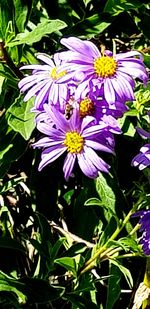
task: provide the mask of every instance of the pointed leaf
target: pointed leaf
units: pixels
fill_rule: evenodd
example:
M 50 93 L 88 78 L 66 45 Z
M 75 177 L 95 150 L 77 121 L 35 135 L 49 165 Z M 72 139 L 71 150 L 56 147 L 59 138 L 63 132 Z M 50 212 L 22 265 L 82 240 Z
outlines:
M 108 289 L 107 296 L 106 309 L 113 309 L 114 307 L 115 302 L 117 301 L 120 295 L 121 291 L 120 285 L 120 281 L 122 276 L 122 274 L 118 267 L 117 266 L 112 264 L 110 260 L 110 269 L 109 274 L 110 276 L 108 280 Z
M 21 1 L 23 0 L 13 0 L 15 11 L 15 20 L 17 27 L 19 31 L 20 32 L 24 31 L 26 20 L 27 22 L 27 17 L 31 15 L 27 12 L 31 10 L 32 4 L 32 0 L 31 2 L 27 0 Z
M 112 215 L 116 216 L 115 212 L 109 207 L 110 206 L 103 203 L 103 202 L 96 198 L 91 198 L 87 200 L 84 205 L 87 206 L 97 206 L 107 209 L 105 210 L 109 210 L 112 214 Z
M 19 132 L 25 140 L 28 140 L 30 137 L 35 127 L 35 120 L 34 122 L 35 115 L 32 111 L 31 113 L 31 107 L 33 107 L 33 103 L 34 99 L 33 98 L 29 100 L 29 101 L 25 103 L 23 100 L 23 99 L 22 95 L 19 95 L 19 96 L 15 101 L 8 110 L 9 116 L 8 120 L 8 124 L 12 127 L 14 131 Z
M 72 272 L 75 277 L 76 275 L 76 263 L 74 258 L 68 257 L 63 257 L 58 259 L 57 259 L 54 261 L 55 263 L 60 265 L 67 269 L 67 270 Z
M 112 189 L 108 184 L 105 177 L 100 173 L 96 180 L 96 189 L 99 195 L 100 199 L 102 203 L 105 206 L 106 210 L 107 211 L 104 211 L 106 219 L 109 221 L 112 215 L 112 212 L 115 216 L 115 209 L 116 200 L 115 195 Z M 117 216 L 114 217 L 118 218 L 117 217 Z
M 63 295 L 64 291 L 64 288 L 62 287 L 55 288 L 49 284 L 49 282 L 45 280 L 33 278 L 29 278 L 27 277 L 22 279 L 18 279 L 18 280 L 8 276 L 2 272 L 0 272 L 0 291 L 11 291 L 13 292 L 24 301 L 27 299 L 29 303 L 40 303 L 42 304 L 47 303 L 50 301 L 56 300 L 58 298 Z
M 133 286 L 133 281 L 130 271 L 125 267 L 117 260 L 115 259 L 111 259 L 111 263 L 117 266 L 124 276 L 130 288 L 134 287 Z
M 17 250 L 21 251 L 25 253 L 25 249 L 21 243 L 20 243 L 16 240 L 6 236 L 2 236 L 4 237 L 0 237 L 0 248 L 7 248 L 15 250 Z
M 71 293 L 69 294 L 68 294 L 64 297 L 68 300 L 79 309 L 88 309 L 86 308 L 92 309 L 96 309 L 100 308 L 89 299 L 82 296 Z
M 11 292 L 15 293 L 18 297 L 19 298 L 21 298 L 24 303 L 26 299 L 26 298 L 25 294 L 17 288 L 20 287 L 20 285 L 16 286 L 17 285 L 13 284 L 16 280 L 15 280 L 12 278 L 8 276 L 4 273 L 1 270 L 0 272 L 0 292 L 3 291 Z
M 45 35 L 50 34 L 54 32 L 58 31 L 66 27 L 66 23 L 63 21 L 57 19 L 55 20 L 49 20 L 45 19 L 35 27 L 36 28 L 29 32 L 20 33 L 16 36 L 14 40 L 8 43 L 7 46 L 11 47 L 14 46 L 22 44 L 26 44 L 31 45 L 34 43 L 39 42 Z

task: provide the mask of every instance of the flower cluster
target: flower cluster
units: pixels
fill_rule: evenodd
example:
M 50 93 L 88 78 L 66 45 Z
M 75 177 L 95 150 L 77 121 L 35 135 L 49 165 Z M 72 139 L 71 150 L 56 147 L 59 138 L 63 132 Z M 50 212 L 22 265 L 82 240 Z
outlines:
M 100 156 L 100 152 L 114 153 L 114 134 L 120 134 L 121 132 L 117 122 L 117 118 L 122 116 L 127 109 L 125 103 L 129 100 L 134 100 L 135 77 L 141 80 L 145 85 L 147 81 L 147 74 L 143 62 L 143 57 L 138 51 L 131 51 L 114 55 L 111 51 L 107 50 L 101 51 L 91 42 L 73 37 L 64 38 L 60 41 L 68 50 L 56 53 L 53 57 L 43 54 L 38 54 L 37 57 L 42 62 L 41 64 L 25 65 L 20 69 L 32 70 L 32 74 L 23 78 L 19 83 L 19 87 L 21 91 L 26 93 L 24 101 L 28 100 L 34 95 L 35 101 L 33 111 L 37 112 L 36 123 L 37 129 L 45 135 L 32 146 L 42 148 L 42 155 L 39 170 L 55 160 L 63 154 L 67 154 L 65 158 L 63 167 L 64 175 L 67 181 L 72 174 L 76 161 L 83 172 L 88 177 L 93 178 L 97 177 L 99 171 L 108 172 L 109 166 Z
M 142 236 L 140 240 L 140 242 L 142 245 L 142 247 L 144 254 L 149 255 L 150 255 L 150 210 L 143 210 L 139 211 L 131 216 L 134 217 L 140 217 L 139 224 L 141 225 L 140 230 L 142 232 L 143 232 Z

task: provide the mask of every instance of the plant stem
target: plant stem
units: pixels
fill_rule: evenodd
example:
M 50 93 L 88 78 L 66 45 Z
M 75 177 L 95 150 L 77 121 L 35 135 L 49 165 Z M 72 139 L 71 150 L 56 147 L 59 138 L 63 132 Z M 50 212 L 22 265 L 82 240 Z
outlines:
M 91 269 L 95 266 L 95 260 L 99 257 L 100 257 L 103 252 L 107 249 L 107 246 L 109 242 L 115 239 L 122 230 L 130 218 L 134 211 L 132 208 L 132 211 L 131 209 L 125 218 L 120 225 L 121 226 L 118 226 L 112 235 L 109 239 L 105 244 L 105 245 L 98 249 L 94 255 L 86 262 L 84 267 L 81 271 L 80 274 L 82 274 Z M 105 255 L 105 254 L 106 253 L 102 254 Z
M 129 234 L 130 236 L 134 234 L 140 227 L 140 224 L 138 222 L 136 225 Z
M 0 60 L 5 63 L 6 63 L 16 76 L 20 79 L 22 79 L 24 76 L 20 70 L 15 65 L 11 59 L 9 55 L 6 50 L 4 42 L 0 42 L 1 60 L 0 58 Z
M 141 256 L 139 252 L 135 253 L 130 253 L 117 256 L 116 259 L 120 259 L 124 258 L 135 257 Z

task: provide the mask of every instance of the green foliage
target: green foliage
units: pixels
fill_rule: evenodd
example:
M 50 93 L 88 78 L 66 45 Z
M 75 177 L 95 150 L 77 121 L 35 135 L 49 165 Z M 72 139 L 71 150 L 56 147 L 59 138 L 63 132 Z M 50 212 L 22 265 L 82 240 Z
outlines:
M 133 281 L 132 276 L 129 270 L 125 267 L 117 260 L 112 259 L 112 261 L 111 259 L 112 264 L 116 265 L 125 277 L 130 288 L 134 287 L 133 286 Z
M 19 250 L 25 253 L 25 249 L 22 244 L 21 244 L 16 240 L 6 236 L 4 236 L 0 238 L 0 248 L 9 248 L 15 250 Z
M 32 142 L 39 137 L 35 127 L 35 113 L 31 112 L 33 105 L 34 97 L 27 102 L 23 102 L 23 95 L 19 94 L 18 83 L 24 76 L 20 69 L 23 64 L 37 63 L 36 53 L 41 52 L 51 55 L 59 50 L 61 37 L 75 36 L 93 41 L 98 47 L 102 44 L 108 49 L 115 47 L 117 53 L 135 49 L 140 50 L 144 58 L 145 65 L 150 69 L 149 41 L 150 37 L 149 25 L 150 13 L 150 6 L 147 1 L 107 0 L 108 1 L 82 0 L 77 1 L 69 0 L 33 1 L 23 0 L 0 0 L 0 7 L 0 246 L 1 250 L 0 261 L 0 305 L 1 309 L 12 308 L 41 308 L 41 305 L 47 308 L 82 309 L 114 309 L 130 307 L 134 299 L 121 291 L 135 288 L 140 283 L 145 268 L 142 250 L 139 242 L 138 221 L 132 217 L 133 209 L 149 209 L 150 202 L 149 187 L 149 171 L 139 174 L 134 171 L 130 164 L 137 151 L 143 143 L 143 139 L 136 134 L 136 126 L 149 130 L 149 119 L 148 114 L 150 106 L 150 82 L 145 88 L 136 80 L 135 101 L 127 102 L 128 110 L 118 121 L 123 132 L 122 136 L 116 137 L 116 158 L 110 159 L 108 154 L 108 160 L 112 170 L 109 175 L 100 173 L 95 181 L 82 176 L 75 170 L 75 177 L 69 182 L 64 182 L 60 160 L 40 173 L 37 170 L 40 153 L 32 149 Z
M 35 121 L 34 123 L 35 114 L 30 111 L 33 106 L 33 99 L 30 99 L 27 103 L 23 102 L 23 97 L 24 96 L 20 95 L 19 96 L 15 101 L 10 107 L 8 110 L 9 117 L 8 118 L 8 123 L 13 130 L 20 133 L 25 140 L 29 140 L 30 137 L 35 127 Z
M 21 300 L 23 302 L 24 302 L 26 298 L 23 292 L 20 291 L 20 288 L 22 288 L 22 284 L 20 284 L 15 280 L 12 278 L 8 276 L 2 272 L 0 272 L 0 289 L 1 293 L 3 291 L 12 292 L 16 294 Z
M 21 1 L 23 0 L 13 0 L 14 8 L 14 15 L 17 28 L 19 32 L 23 32 L 25 28 L 25 26 L 28 20 L 29 15 L 31 11 L 32 6 L 32 2 L 31 0 L 31 5 L 27 0 Z
M 82 20 L 77 22 L 77 24 L 73 25 L 72 28 L 67 31 L 67 33 L 71 31 L 74 36 L 77 35 L 82 37 L 82 36 L 86 37 L 85 36 L 90 39 L 91 38 L 95 35 L 99 35 L 99 34 L 103 33 L 103 31 L 109 27 L 111 23 L 110 23 L 109 19 L 108 21 L 103 18 L 104 17 L 99 15 L 99 14 L 95 14 Z
M 72 303 L 74 306 L 75 304 L 75 308 L 77 308 L 86 309 L 88 305 L 91 309 L 98 309 L 98 306 L 96 305 L 91 301 L 82 296 L 77 295 L 72 293 L 73 294 L 69 293 L 71 294 L 66 295 L 66 299 Z
M 109 263 L 109 277 L 110 275 L 108 282 L 108 292 L 107 296 L 106 309 L 112 309 L 115 303 L 119 298 L 121 293 L 121 290 L 120 283 L 122 275 L 121 272 L 117 266 L 111 263 L 111 260 Z
M 122 0 L 116 0 L 118 1 L 112 0 L 108 0 L 105 6 L 104 11 L 104 12 L 108 12 L 115 16 L 119 14 L 124 11 L 129 11 L 135 9 L 140 8 L 142 5 L 141 1 L 137 0 L 132 1 L 124 0 L 126 1 Z
M 36 26 L 32 31 L 18 34 L 13 41 L 9 42 L 6 46 L 11 47 L 22 44 L 26 44 L 31 45 L 34 43 L 38 42 L 46 35 L 53 33 L 54 31 L 58 31 L 66 27 L 66 25 L 63 21 L 57 20 L 44 20 Z
M 106 212 L 105 210 L 105 218 L 109 221 L 113 213 L 114 216 L 115 214 L 115 208 L 116 198 L 114 193 L 111 187 L 108 185 L 106 180 L 104 176 L 100 173 L 96 180 L 96 189 L 100 197 L 101 201 L 101 202 L 107 210 Z
M 14 292 L 21 300 L 24 303 L 27 298 L 32 304 L 36 298 L 36 303 L 42 303 L 42 304 L 55 300 L 65 293 L 63 288 L 57 288 L 57 289 L 51 286 L 47 281 L 38 279 L 26 278 L 21 280 L 17 280 L 5 275 L 5 274 L 1 272 L 0 275 L 0 291 L 5 291 Z

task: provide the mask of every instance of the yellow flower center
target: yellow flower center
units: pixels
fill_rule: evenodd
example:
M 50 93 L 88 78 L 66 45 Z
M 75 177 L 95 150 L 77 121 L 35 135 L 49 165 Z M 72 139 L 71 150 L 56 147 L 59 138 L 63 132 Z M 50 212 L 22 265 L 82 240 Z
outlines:
M 82 118 L 88 115 L 93 115 L 94 111 L 95 111 L 94 104 L 92 101 L 92 100 L 87 97 L 80 102 L 79 113 L 80 111 L 80 117 L 82 117 Z
M 50 77 L 54 80 L 56 80 L 62 77 L 68 73 L 66 71 L 62 71 L 58 73 L 57 72 L 57 67 L 55 67 L 51 70 L 50 75 Z
M 67 151 L 71 153 L 79 153 L 83 150 L 84 140 L 84 139 L 79 133 L 75 132 L 67 132 L 66 135 L 65 139 L 63 143 L 67 148 Z
M 99 77 L 105 78 L 108 77 L 114 76 L 114 75 L 116 72 L 117 66 L 117 62 L 112 58 L 114 57 L 105 56 L 101 56 L 103 57 L 100 57 L 94 60 L 94 68 L 95 72 L 98 76 Z

